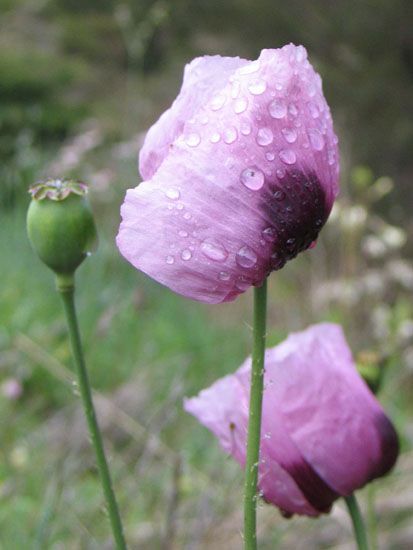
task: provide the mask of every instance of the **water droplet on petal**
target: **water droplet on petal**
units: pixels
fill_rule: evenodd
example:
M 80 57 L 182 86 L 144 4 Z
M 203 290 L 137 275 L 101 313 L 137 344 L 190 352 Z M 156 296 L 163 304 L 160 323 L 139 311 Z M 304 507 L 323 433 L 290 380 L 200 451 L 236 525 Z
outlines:
M 314 84 L 312 82 L 308 87 L 308 93 L 310 97 L 314 97 L 314 96 L 316 93 L 316 88 Z
M 216 111 L 221 109 L 225 103 L 226 99 L 226 96 L 222 94 L 218 94 L 211 100 L 210 105 L 211 110 Z
M 191 251 L 188 249 L 184 249 L 181 254 L 181 256 L 182 260 L 187 261 L 191 259 L 192 255 Z
M 280 168 L 281 169 L 277 169 L 276 172 L 277 177 L 280 179 L 284 178 L 285 175 L 285 171 L 284 170 Z
M 210 140 L 211 143 L 218 143 L 220 141 L 221 137 L 219 133 L 216 132 L 211 135 Z
M 276 239 L 276 230 L 272 227 L 268 227 L 262 231 L 262 234 L 266 242 L 274 242 Z
M 271 117 L 277 119 L 281 119 L 285 117 L 287 113 L 287 107 L 285 101 L 282 99 L 277 99 L 279 98 L 275 99 L 269 104 L 268 109 L 269 113 Z
M 270 128 L 260 128 L 258 131 L 256 140 L 259 145 L 264 146 L 271 144 L 273 140 L 273 134 Z
M 174 263 L 174 259 L 173 256 L 168 255 L 166 258 L 166 263 L 170 265 L 172 265 Z
M 294 117 L 297 116 L 298 112 L 298 109 L 295 103 L 290 103 L 288 109 L 289 114 Z
M 191 218 L 191 214 L 189 212 L 185 212 L 183 216 L 184 219 L 186 220 L 190 220 Z
M 207 115 L 203 115 L 200 119 L 201 124 L 206 125 L 209 121 L 209 119 Z
M 283 128 L 282 131 L 284 138 L 288 143 L 294 143 L 297 139 L 297 133 L 295 129 L 291 128 Z
M 174 188 L 170 188 L 166 191 L 166 195 L 169 199 L 173 200 L 175 200 L 179 199 L 180 195 L 180 193 L 178 189 Z
M 214 261 L 222 262 L 226 260 L 228 256 L 228 253 L 224 246 L 212 239 L 205 239 L 201 244 L 201 250 L 204 255 L 210 259 Z
M 277 201 L 281 201 L 285 199 L 286 195 L 285 192 L 279 189 L 280 190 L 275 191 L 273 195 L 274 197 Z
M 237 137 L 238 137 L 237 130 L 234 128 L 229 128 L 224 131 L 224 138 L 223 138 L 225 143 L 230 144 L 236 141 Z
M 240 267 L 247 268 L 252 268 L 257 262 L 257 255 L 252 249 L 247 246 L 242 246 L 238 251 L 236 255 L 236 262 Z
M 311 144 L 314 150 L 319 151 L 323 150 L 324 144 L 324 139 L 320 132 L 316 129 L 313 129 L 308 132 Z
M 188 232 L 183 230 L 181 230 L 178 232 L 179 236 L 184 237 L 188 237 Z
M 240 90 L 240 82 L 236 80 L 236 81 L 233 82 L 231 89 L 231 95 L 232 99 L 236 99 L 238 97 Z
M 241 291 L 246 291 L 250 287 L 252 283 L 246 279 L 242 276 L 240 276 L 236 282 L 236 287 Z
M 293 150 L 289 149 L 284 149 L 279 152 L 279 156 L 282 162 L 286 164 L 291 165 L 295 163 L 296 161 L 296 155 Z
M 267 160 L 272 161 L 275 159 L 275 154 L 271 152 L 266 152 L 266 154 L 265 155 Z
M 191 147 L 195 147 L 198 146 L 201 141 L 201 140 L 200 136 L 196 133 L 190 133 L 185 139 L 186 144 Z
M 228 272 L 222 271 L 221 271 L 218 276 L 218 278 L 222 281 L 228 281 L 230 278 L 230 274 Z
M 249 167 L 242 171 L 240 178 L 241 182 L 248 188 L 252 190 L 257 190 L 261 189 L 264 183 L 265 179 L 264 173 L 259 169 L 254 166 L 253 167 Z
M 283 85 L 281 83 L 277 83 L 275 86 L 276 90 L 281 91 L 283 89 Z
M 251 94 L 256 95 L 261 95 L 266 89 L 266 82 L 263 80 L 257 80 L 250 82 L 248 85 L 248 89 Z
M 242 122 L 240 126 L 240 130 L 242 134 L 246 136 L 250 134 L 251 132 L 251 127 L 249 123 L 247 122 Z
M 291 249 L 294 248 L 295 242 L 296 244 L 296 239 L 294 238 L 289 238 L 288 240 L 287 238 L 286 244 L 287 248 Z
M 251 62 L 242 67 L 238 70 L 238 73 L 242 75 L 251 74 L 259 70 L 260 66 L 260 62 L 258 60 Z
M 248 103 L 246 99 L 245 98 L 241 98 L 237 100 L 236 100 L 234 104 L 234 112 L 237 114 L 239 114 L 245 111 L 247 107 Z
M 313 103 L 311 101 L 308 105 L 308 108 L 310 113 L 313 118 L 318 118 L 320 114 L 318 107 Z

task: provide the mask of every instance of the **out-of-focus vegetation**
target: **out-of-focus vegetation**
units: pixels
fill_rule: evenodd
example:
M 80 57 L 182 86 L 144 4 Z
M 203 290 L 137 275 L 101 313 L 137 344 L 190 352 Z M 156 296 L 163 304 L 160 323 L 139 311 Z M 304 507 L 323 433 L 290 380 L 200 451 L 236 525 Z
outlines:
M 383 369 L 380 397 L 400 430 L 404 453 L 394 474 L 363 493 L 362 504 L 376 502 L 380 543 L 382 548 L 401 548 L 413 545 L 408 519 L 412 512 L 412 422 L 413 356 L 412 175 L 413 5 L 409 0 L 281 2 L 277 0 L 246 1 L 158 0 L 0 0 L 0 246 L 2 283 L 0 293 L 0 548 L 102 548 L 111 538 L 102 508 L 103 502 L 70 371 L 70 356 L 59 302 L 53 291 L 53 278 L 31 253 L 25 233 L 26 186 L 44 176 L 70 176 L 89 182 L 100 235 L 100 249 L 79 271 L 79 307 L 87 358 L 103 424 L 131 548 L 240 548 L 242 475 L 237 466 L 223 456 L 212 436 L 181 411 L 182 396 L 195 393 L 218 377 L 236 368 L 250 351 L 250 298 L 248 294 L 232 304 L 210 307 L 180 298 L 137 273 L 119 257 L 114 242 L 124 190 L 137 184 L 136 158 L 145 130 L 171 102 L 179 88 L 184 63 L 196 55 L 216 53 L 254 58 L 262 47 L 278 47 L 287 42 L 303 43 L 320 71 L 339 135 L 342 159 L 342 195 L 316 248 L 300 257 L 270 279 L 269 344 L 277 343 L 287 332 L 323 319 L 340 321 L 364 370 Z M 316 522 L 301 518 L 285 521 L 273 508 L 260 507 L 262 548 L 271 549 L 277 540 L 283 548 L 324 548 L 350 540 L 350 528 L 339 505 L 331 516 Z

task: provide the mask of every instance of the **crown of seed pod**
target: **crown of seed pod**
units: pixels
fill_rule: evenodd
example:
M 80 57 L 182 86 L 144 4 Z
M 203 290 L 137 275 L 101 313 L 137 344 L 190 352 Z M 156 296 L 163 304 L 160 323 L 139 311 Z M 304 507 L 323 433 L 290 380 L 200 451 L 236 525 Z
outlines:
M 88 254 L 96 248 L 97 242 L 97 233 L 91 209 L 87 197 L 88 187 L 84 184 L 69 180 L 54 179 L 34 185 L 28 190 L 32 197 L 27 216 L 27 229 L 29 238 L 33 248 L 43 262 L 58 275 L 72 275 Z

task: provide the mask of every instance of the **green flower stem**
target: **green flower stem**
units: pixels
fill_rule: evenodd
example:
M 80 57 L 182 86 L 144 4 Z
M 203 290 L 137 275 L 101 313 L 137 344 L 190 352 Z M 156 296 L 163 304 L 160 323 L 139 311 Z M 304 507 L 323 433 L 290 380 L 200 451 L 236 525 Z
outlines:
M 344 498 L 352 521 L 355 539 L 356 539 L 358 550 L 368 550 L 369 548 L 367 540 L 367 536 L 363 520 L 356 498 L 354 494 L 351 495 Z
M 256 525 L 257 489 L 259 456 L 263 392 L 266 327 L 267 281 L 265 280 L 262 286 L 254 289 L 254 315 L 251 381 L 249 415 L 244 493 L 244 550 L 257 550 Z
M 100 474 L 103 490 L 107 504 L 109 516 L 116 545 L 117 550 L 126 550 L 127 546 L 124 538 L 122 525 L 116 500 L 112 485 L 110 474 L 104 450 L 102 439 L 97 420 L 93 404 L 91 390 L 87 372 L 84 360 L 74 300 L 74 280 L 72 276 L 58 276 L 56 278 L 57 289 L 61 296 L 64 306 L 70 339 L 73 357 L 77 372 L 80 392 L 91 438 L 95 451 L 98 468 Z

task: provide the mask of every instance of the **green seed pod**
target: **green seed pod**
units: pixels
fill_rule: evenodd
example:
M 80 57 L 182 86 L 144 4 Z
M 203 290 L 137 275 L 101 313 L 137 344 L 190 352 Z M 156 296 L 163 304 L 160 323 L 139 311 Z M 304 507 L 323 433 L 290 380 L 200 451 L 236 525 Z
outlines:
M 27 225 L 28 235 L 33 248 L 39 256 L 41 260 L 59 276 L 71 276 L 90 252 L 96 248 L 97 238 L 96 229 L 91 209 L 86 196 L 88 188 L 85 184 L 56 179 L 32 186 L 29 191 L 32 197 L 27 216 Z

